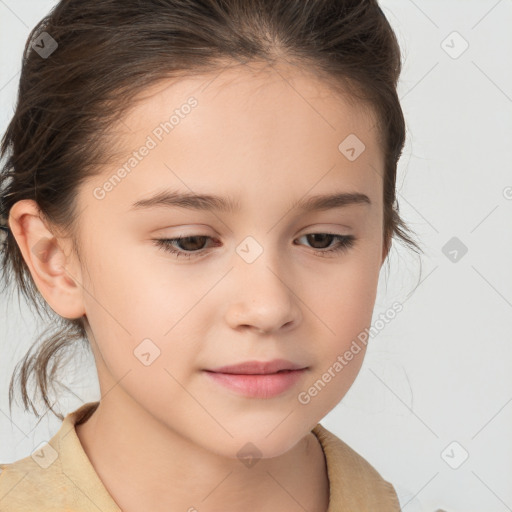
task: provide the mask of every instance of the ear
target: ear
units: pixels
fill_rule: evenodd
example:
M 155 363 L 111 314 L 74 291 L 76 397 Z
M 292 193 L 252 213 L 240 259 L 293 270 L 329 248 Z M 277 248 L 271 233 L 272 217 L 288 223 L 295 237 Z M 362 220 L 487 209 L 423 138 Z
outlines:
M 32 200 L 20 200 L 11 207 L 8 222 L 12 233 L 19 247 L 25 262 L 38 289 L 50 307 L 60 316 L 68 319 L 79 318 L 85 314 L 81 281 L 81 270 L 72 253 L 72 247 L 70 238 L 56 238 L 49 229 L 40 215 L 40 211 L 36 202 Z

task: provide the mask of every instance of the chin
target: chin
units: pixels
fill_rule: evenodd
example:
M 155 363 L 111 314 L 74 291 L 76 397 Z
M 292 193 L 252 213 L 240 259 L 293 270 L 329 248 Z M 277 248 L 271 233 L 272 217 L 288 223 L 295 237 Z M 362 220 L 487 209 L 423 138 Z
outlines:
M 258 459 L 268 459 L 281 456 L 290 450 L 306 436 L 310 432 L 302 433 L 292 433 L 285 427 L 279 428 L 258 428 L 254 427 L 245 431 L 241 430 L 228 442 L 229 446 L 225 443 L 222 455 L 231 458 L 237 458 L 242 461 L 242 457 L 254 457 Z M 280 424 L 277 421 L 275 425 Z

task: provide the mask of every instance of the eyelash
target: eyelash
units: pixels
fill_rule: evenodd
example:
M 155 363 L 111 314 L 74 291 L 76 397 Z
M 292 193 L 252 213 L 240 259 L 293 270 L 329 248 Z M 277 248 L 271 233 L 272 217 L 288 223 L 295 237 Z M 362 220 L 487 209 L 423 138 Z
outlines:
M 212 237 L 201 235 L 192 235 L 194 236 L 181 237 L 169 239 L 152 239 L 156 246 L 176 256 L 176 258 L 184 257 L 188 259 L 200 256 L 204 250 L 204 249 L 186 252 L 186 251 L 175 249 L 173 244 L 185 239 L 204 238 L 212 239 Z M 319 234 L 332 236 L 338 240 L 338 245 L 325 250 L 317 249 L 313 249 L 317 256 L 323 257 L 327 254 L 336 253 L 342 253 L 350 249 L 355 244 L 356 238 L 352 235 L 339 235 L 332 233 L 309 233 L 300 237 Z

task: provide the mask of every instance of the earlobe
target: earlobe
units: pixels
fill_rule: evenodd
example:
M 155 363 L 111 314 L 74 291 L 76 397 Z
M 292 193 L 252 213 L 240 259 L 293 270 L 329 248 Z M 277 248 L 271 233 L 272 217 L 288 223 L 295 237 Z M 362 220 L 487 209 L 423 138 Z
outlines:
M 40 215 L 40 211 L 36 202 L 32 200 L 22 200 L 15 203 L 10 210 L 8 222 L 12 233 L 15 238 L 33 279 L 39 291 L 47 303 L 56 313 L 65 318 L 79 318 L 85 314 L 82 291 L 80 269 L 66 254 L 63 249 L 70 255 L 69 239 L 58 238 L 50 231 Z

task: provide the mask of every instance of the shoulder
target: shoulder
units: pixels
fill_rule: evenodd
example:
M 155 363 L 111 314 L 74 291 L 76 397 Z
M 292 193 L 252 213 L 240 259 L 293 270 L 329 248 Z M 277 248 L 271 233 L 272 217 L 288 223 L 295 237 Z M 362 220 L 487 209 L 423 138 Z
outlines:
M 5 512 L 15 512 L 41 510 L 55 506 L 60 489 L 62 474 L 59 462 L 54 456 L 55 449 L 47 443 L 31 455 L 10 463 L 0 464 L 0 511 Z M 51 464 L 48 463 L 54 458 Z
M 42 443 L 29 455 L 13 462 L 0 464 L 0 512 L 31 512 L 57 510 L 69 510 L 70 506 L 80 505 L 84 500 L 89 501 L 84 493 L 79 493 L 77 483 L 82 474 L 85 455 L 81 454 L 81 447 L 75 432 L 74 427 L 77 421 L 81 420 L 93 411 L 98 403 L 88 403 L 67 415 L 58 431 L 49 441 Z M 85 510 L 88 508 L 77 506 L 72 510 Z
M 7 464 L 0 464 L 0 510 L 7 512 L 36 510 L 40 510 L 40 505 L 44 506 L 44 502 L 40 504 L 39 500 L 45 498 L 39 495 L 41 487 L 49 484 L 44 477 L 44 473 L 38 471 L 33 460 L 29 457 L 24 458 Z
M 312 431 L 317 437 L 324 451 L 331 490 L 331 498 L 334 505 L 339 506 L 343 504 L 348 505 L 348 509 L 378 510 L 382 512 L 400 512 L 400 505 L 396 490 L 392 484 L 383 478 L 377 470 L 361 455 L 333 433 L 318 423 Z
M 332 468 L 337 471 L 345 473 L 348 472 L 356 474 L 360 477 L 375 479 L 379 481 L 385 482 L 378 471 L 360 454 L 336 435 L 328 430 L 319 423 L 313 430 L 317 436 L 324 450 L 327 461 L 332 463 Z

